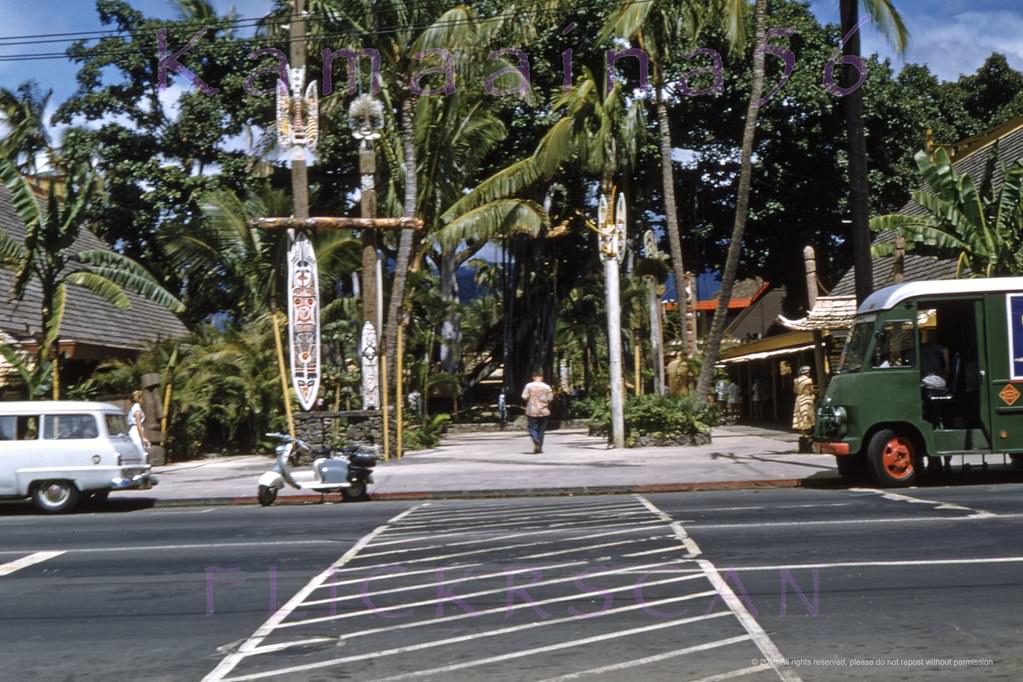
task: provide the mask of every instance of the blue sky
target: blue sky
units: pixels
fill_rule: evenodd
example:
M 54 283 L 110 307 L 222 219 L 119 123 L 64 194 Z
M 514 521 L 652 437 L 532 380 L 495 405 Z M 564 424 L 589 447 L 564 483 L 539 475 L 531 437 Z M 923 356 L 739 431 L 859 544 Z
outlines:
M 940 78 L 954 80 L 962 73 L 972 73 L 993 50 L 1004 53 L 1015 68 L 1023 70 L 1023 4 L 1018 0 L 894 0 L 911 31 L 911 40 L 904 61 L 927 64 Z M 93 0 L 62 0 L 56 1 L 0 0 L 0 55 L 9 55 L 62 50 L 67 43 L 32 45 L 9 45 L 12 36 L 99 30 L 104 28 L 99 21 Z M 45 87 L 54 89 L 54 105 L 69 96 L 75 90 L 74 65 L 64 60 L 0 62 L 0 86 L 11 88 L 27 78 L 35 78 Z M 214 0 L 214 4 L 220 11 L 234 6 L 241 17 L 258 17 L 271 7 L 271 0 Z M 864 31 L 864 53 L 875 52 L 892 58 L 897 67 L 903 62 L 876 31 L 868 26 Z M 149 16 L 174 17 L 175 11 L 167 0 L 129 0 L 132 5 Z M 822 21 L 838 21 L 838 0 L 813 0 L 809 5 Z

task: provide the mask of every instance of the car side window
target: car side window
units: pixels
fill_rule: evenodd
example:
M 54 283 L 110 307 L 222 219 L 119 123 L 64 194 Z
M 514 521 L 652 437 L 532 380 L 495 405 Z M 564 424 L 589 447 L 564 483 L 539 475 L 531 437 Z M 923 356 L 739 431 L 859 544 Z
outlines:
M 878 368 L 908 367 L 914 365 L 915 345 L 915 324 L 911 321 L 905 320 L 887 321 L 878 332 L 871 367 Z
M 62 415 L 48 415 L 45 420 L 44 438 L 49 440 L 54 439 L 86 439 L 98 437 L 98 429 L 95 416 L 88 414 L 64 414 Z
M 38 417 L 34 416 L 18 416 L 16 419 L 16 440 L 38 440 Z

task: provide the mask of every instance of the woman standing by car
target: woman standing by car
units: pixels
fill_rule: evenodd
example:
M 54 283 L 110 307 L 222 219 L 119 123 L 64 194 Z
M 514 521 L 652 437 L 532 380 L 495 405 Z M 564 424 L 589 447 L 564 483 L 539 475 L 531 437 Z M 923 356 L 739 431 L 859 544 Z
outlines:
M 143 424 L 145 419 L 145 415 L 142 406 L 143 391 L 137 390 L 130 395 L 133 403 L 129 409 L 128 414 L 129 435 L 132 440 L 140 451 L 145 455 L 151 443 L 144 437 Z

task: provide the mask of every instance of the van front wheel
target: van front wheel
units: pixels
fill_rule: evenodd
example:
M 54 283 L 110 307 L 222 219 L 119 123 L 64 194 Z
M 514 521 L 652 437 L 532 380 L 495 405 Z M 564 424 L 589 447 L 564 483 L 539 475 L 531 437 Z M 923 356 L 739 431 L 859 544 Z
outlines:
M 867 452 L 869 465 L 874 478 L 881 487 L 902 487 L 914 484 L 918 479 L 922 462 L 916 446 L 910 438 L 891 429 L 881 429 L 871 438 Z
M 44 513 L 55 514 L 68 512 L 76 506 L 79 498 L 79 492 L 76 486 L 68 481 L 58 481 L 44 481 L 37 484 L 33 489 L 32 496 L 33 502 L 37 508 Z

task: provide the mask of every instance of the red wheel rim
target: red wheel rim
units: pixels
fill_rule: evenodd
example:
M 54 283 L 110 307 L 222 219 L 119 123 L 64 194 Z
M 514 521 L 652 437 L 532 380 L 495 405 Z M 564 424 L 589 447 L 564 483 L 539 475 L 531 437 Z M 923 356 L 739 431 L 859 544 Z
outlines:
M 894 479 L 902 480 L 911 476 L 914 472 L 912 447 L 907 440 L 899 436 L 895 436 L 885 443 L 882 453 L 882 460 L 886 473 Z

